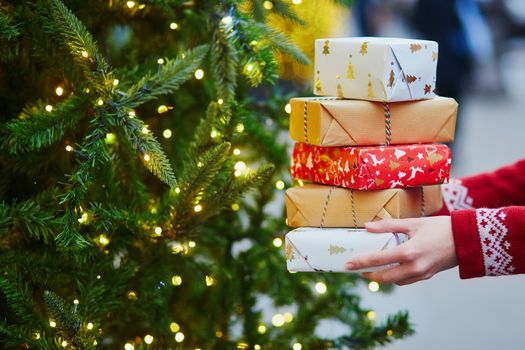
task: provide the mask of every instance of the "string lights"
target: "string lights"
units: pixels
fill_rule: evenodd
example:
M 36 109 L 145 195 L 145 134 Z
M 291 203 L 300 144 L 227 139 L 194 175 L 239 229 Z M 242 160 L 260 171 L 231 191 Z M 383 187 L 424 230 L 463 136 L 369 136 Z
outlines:
M 272 242 L 274 246 L 278 248 L 282 246 L 283 242 L 281 238 L 277 237 L 278 238 L 274 238 Z
M 172 134 L 172 131 L 169 129 L 165 129 L 162 134 L 164 138 L 168 139 L 171 138 Z
M 124 346 L 124 349 L 127 350 L 134 350 L 134 345 L 130 343 L 126 343 Z
M 182 332 L 178 332 L 176 333 L 174 338 L 176 342 L 180 343 L 184 341 L 185 336 Z
M 175 286 L 180 286 L 182 283 L 182 277 L 178 275 L 174 275 L 172 278 L 172 284 Z
M 68 153 L 69 152 L 73 151 L 73 147 L 69 145 L 66 145 L 65 149 Z
M 273 315 L 271 321 L 274 327 L 280 327 L 284 325 L 285 323 L 284 317 L 283 315 L 278 313 L 278 314 Z
M 290 103 L 288 103 L 286 104 L 284 109 L 287 114 L 290 114 L 291 112 L 291 107 Z
M 369 281 L 368 288 L 370 292 L 375 292 L 379 291 L 380 288 L 379 283 L 375 282 L 376 281 L 371 281 L 370 283 Z
M 279 181 L 276 181 L 275 185 L 276 189 L 281 190 L 283 190 L 285 187 L 285 183 L 281 180 L 277 180 Z
M 325 283 L 321 282 L 317 282 L 315 285 L 315 289 L 318 294 L 322 294 L 326 293 L 327 289 L 327 287 Z
M 231 209 L 234 211 L 239 211 L 240 209 L 240 205 L 238 203 L 234 203 L 231 205 Z
M 265 324 L 260 324 L 257 328 L 257 332 L 260 334 L 265 334 L 267 330 L 267 328 Z
M 175 30 L 179 28 L 179 25 L 175 22 L 171 22 L 169 26 L 171 30 Z
M 59 87 L 56 87 L 55 92 L 57 96 L 62 96 L 64 92 L 64 90 L 61 86 L 57 86 Z
M 47 112 L 52 112 L 53 108 L 53 106 L 51 105 L 47 105 L 46 104 L 45 109 Z
M 151 335 L 148 334 L 144 336 L 144 342 L 149 345 L 150 344 L 152 344 L 154 340 L 154 337 Z
M 201 69 L 197 69 L 194 74 L 196 79 L 199 80 L 201 80 L 204 76 L 204 71 Z
M 302 348 L 302 344 L 297 342 L 293 344 L 292 347 L 293 350 L 301 350 Z
M 273 3 L 270 1 L 264 1 L 263 3 L 263 7 L 267 10 L 271 10 L 273 7 Z
M 170 325 L 170 331 L 174 333 L 178 333 L 176 332 L 180 331 L 180 326 L 179 324 L 175 322 L 171 322 Z
M 93 323 L 89 322 L 90 323 L 87 323 L 86 327 L 88 330 L 92 330 L 94 327 Z
M 374 310 L 369 310 L 371 311 L 368 311 L 366 315 L 369 320 L 374 320 L 376 317 L 376 312 L 372 311 Z

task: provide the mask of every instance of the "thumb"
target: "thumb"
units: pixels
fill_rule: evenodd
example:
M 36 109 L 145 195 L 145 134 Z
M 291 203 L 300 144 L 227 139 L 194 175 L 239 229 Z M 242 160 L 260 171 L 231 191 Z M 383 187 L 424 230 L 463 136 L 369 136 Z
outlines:
M 375 233 L 382 233 L 386 232 L 399 233 L 404 233 L 410 236 L 414 232 L 417 225 L 417 219 L 385 219 L 378 221 L 365 223 L 365 227 L 368 232 Z

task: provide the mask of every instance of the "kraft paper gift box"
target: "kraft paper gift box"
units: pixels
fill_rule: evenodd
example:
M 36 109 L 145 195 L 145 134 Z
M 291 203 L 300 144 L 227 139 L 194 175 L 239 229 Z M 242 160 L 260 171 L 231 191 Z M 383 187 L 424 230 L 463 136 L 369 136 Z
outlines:
M 356 147 L 323 147 L 311 145 L 304 143 L 296 143 L 292 154 L 291 173 L 292 177 L 317 183 L 363 190 L 373 190 L 393 188 L 415 187 L 425 185 L 441 184 L 448 181 L 451 163 L 450 156 L 450 150 L 446 145 L 438 144 Z
M 355 99 L 392 102 L 434 98 L 438 52 L 438 44 L 432 41 L 409 39 L 369 37 L 351 37 L 349 38 L 338 38 L 316 39 L 315 44 L 314 94 L 322 96 L 336 96 Z
M 389 127 L 391 135 L 391 144 L 408 144 L 446 142 L 452 142 L 454 138 L 457 110 L 457 103 L 453 98 L 437 97 L 433 99 L 408 102 L 400 102 L 389 104 L 390 117 L 386 118 L 383 104 L 371 101 L 315 98 L 293 98 L 290 102 L 291 107 L 290 122 L 290 135 L 293 140 L 320 146 L 355 146 L 378 145 L 386 144 L 386 128 Z
M 348 260 L 354 257 L 393 248 L 406 241 L 406 235 L 389 233 L 369 233 L 363 229 L 330 229 L 308 228 L 300 228 L 287 233 L 285 240 L 285 252 L 288 272 L 348 272 L 345 267 Z M 385 265 L 376 267 L 351 271 L 352 273 L 369 272 L 380 270 L 390 266 Z
M 430 215 L 441 209 L 443 202 L 441 190 L 439 185 L 402 189 L 390 189 L 374 191 L 363 191 L 313 184 L 308 184 L 301 187 L 292 187 L 287 190 L 285 196 L 287 219 L 287 225 L 291 227 L 364 227 L 364 223 L 389 218 L 404 218 L 419 217 L 425 215 Z

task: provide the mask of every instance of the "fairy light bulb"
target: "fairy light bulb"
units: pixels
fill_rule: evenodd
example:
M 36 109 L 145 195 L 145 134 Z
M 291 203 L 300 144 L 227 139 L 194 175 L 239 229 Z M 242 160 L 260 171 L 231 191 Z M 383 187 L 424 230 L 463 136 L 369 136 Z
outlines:
M 231 206 L 232 210 L 235 211 L 239 211 L 240 209 L 240 205 L 237 203 L 233 203 Z
M 180 286 L 182 283 L 182 277 L 178 275 L 174 275 L 172 278 L 172 284 L 175 286 Z
M 371 310 L 369 311 L 368 311 L 366 315 L 369 320 L 374 320 L 376 317 L 376 312 L 375 312 Z
M 318 294 L 322 294 L 326 293 L 327 289 L 327 287 L 325 283 L 321 282 L 317 282 L 315 285 L 315 289 Z
M 179 26 L 178 25 L 176 22 L 171 22 L 169 27 L 170 27 L 171 30 L 175 30 L 178 29 Z
M 368 288 L 370 292 L 375 292 L 379 291 L 380 288 L 379 283 L 375 282 L 376 281 L 371 281 L 370 283 L 369 281 Z
M 87 51 L 83 50 L 81 53 L 82 57 L 87 58 L 88 58 L 89 55 Z
M 275 185 L 276 189 L 281 190 L 283 190 L 285 186 L 285 183 L 281 180 L 277 180 L 279 181 L 276 181 Z
M 150 160 L 150 156 L 148 154 L 144 154 L 144 161 L 149 162 Z
M 287 114 L 290 114 L 291 112 L 291 107 L 290 103 L 288 103 L 286 104 L 284 109 Z
M 63 347 L 67 347 L 68 344 L 66 340 L 64 340 L 61 342 L 61 346 Z
M 208 275 L 206 275 L 205 278 L 205 282 L 206 286 L 208 286 L 209 287 L 214 285 L 215 284 L 215 280 L 212 276 Z
M 282 246 L 283 242 L 282 239 L 277 237 L 278 238 L 274 238 L 272 243 L 273 243 L 274 246 L 278 248 Z
M 223 17 L 221 21 L 223 24 L 227 25 L 231 23 L 232 23 L 232 17 L 230 16 L 225 16 L 227 17 Z
M 102 106 L 104 103 L 105 102 L 101 99 L 99 99 L 98 98 L 97 103 L 98 106 Z
M 108 144 L 114 144 L 116 139 L 116 135 L 113 133 L 107 133 L 105 137 L 105 143 Z
M 165 105 L 159 105 L 157 109 L 157 112 L 160 114 L 165 113 L 169 110 L 167 106 Z
M 285 322 L 284 317 L 282 314 L 275 314 L 274 316 L 273 314 L 271 321 L 274 327 L 279 327 L 283 326 Z
M 257 328 L 257 332 L 260 334 L 265 334 L 267 330 L 267 328 L 265 324 L 260 324 Z
M 164 138 L 168 139 L 172 137 L 172 131 L 169 129 L 165 129 L 162 134 Z
M 254 350 L 260 350 L 263 348 L 258 344 L 254 344 Z
M 302 2 L 302 0 L 292 0 L 292 3 L 295 5 L 300 5 Z
M 224 103 L 223 99 L 219 98 L 217 101 L 218 104 L 221 105 Z
M 145 126 L 144 126 L 141 131 L 142 131 L 143 134 L 147 134 L 149 133 L 149 129 Z
M 273 3 L 270 1 L 264 1 L 263 3 L 263 7 L 267 10 L 271 10 L 273 7 Z
M 192 248 L 196 247 L 196 242 L 194 241 L 189 241 L 188 244 L 189 247 Z
M 177 332 L 174 337 L 176 342 L 180 343 L 183 342 L 183 341 L 185 337 L 183 333 L 181 332 Z
M 157 228 L 156 226 L 154 230 L 155 234 L 155 235 L 160 236 L 162 233 L 162 228 L 159 226 L 157 226 Z
M 78 305 L 79 304 L 79 300 L 77 299 L 76 299 L 73 301 L 74 305 Z
M 386 335 L 389 336 L 393 336 L 393 332 L 394 334 L 393 330 L 389 329 L 386 331 Z
M 102 234 L 98 237 L 98 241 L 101 246 L 104 247 L 108 245 L 110 241 L 106 236 Z
M 236 148 L 233 150 L 233 154 L 236 155 L 240 155 L 241 152 L 240 149 Z
M 57 324 L 56 323 L 55 321 L 51 320 L 50 322 L 49 320 L 49 325 L 51 328 L 55 328 Z
M 302 344 L 297 342 L 293 344 L 292 347 L 293 350 L 301 350 L 302 348 Z
M 174 333 L 176 333 L 180 330 L 180 326 L 179 324 L 175 322 L 171 322 L 170 325 L 170 331 Z
M 151 335 L 148 334 L 144 336 L 144 342 L 149 345 L 149 344 L 153 343 L 154 339 L 155 338 Z
M 201 69 L 197 69 L 195 72 L 195 77 L 197 80 L 201 80 L 204 76 L 204 71 Z
M 284 319 L 286 323 L 289 323 L 293 321 L 293 314 L 289 312 L 285 312 L 283 315 Z
M 128 112 L 128 116 L 132 119 L 136 116 L 136 112 L 132 110 Z
M 203 207 L 202 209 L 202 205 L 199 204 L 194 207 L 194 211 L 197 213 L 202 211 Z
M 86 327 L 88 330 L 92 330 L 94 327 L 93 323 L 89 322 L 86 326 Z
M 240 133 L 244 132 L 245 129 L 244 124 L 240 123 L 238 123 L 235 128 L 236 131 Z
M 51 105 L 47 105 L 46 104 L 45 109 L 47 112 L 52 112 L 53 108 L 53 106 Z
M 124 349 L 127 350 L 134 350 L 134 345 L 130 343 L 126 343 L 124 346 Z
M 246 169 L 246 165 L 243 161 L 239 161 L 235 163 L 234 168 L 235 170 L 239 170 L 242 171 Z
M 118 79 L 114 79 L 113 81 L 113 85 L 116 86 L 119 84 L 119 80 Z
M 73 147 L 69 145 L 66 145 L 65 149 L 68 153 L 69 152 L 73 151 Z
M 251 64 L 247 64 L 245 68 L 247 72 L 249 72 L 253 70 L 253 65 Z
M 64 92 L 64 89 L 60 86 L 58 86 L 55 90 L 56 95 L 58 96 L 62 96 Z
M 159 65 L 163 65 L 165 62 L 163 58 L 159 58 L 157 61 L 157 62 Z
M 132 8 L 136 5 L 135 1 L 127 1 L 126 5 L 127 5 L 128 8 Z

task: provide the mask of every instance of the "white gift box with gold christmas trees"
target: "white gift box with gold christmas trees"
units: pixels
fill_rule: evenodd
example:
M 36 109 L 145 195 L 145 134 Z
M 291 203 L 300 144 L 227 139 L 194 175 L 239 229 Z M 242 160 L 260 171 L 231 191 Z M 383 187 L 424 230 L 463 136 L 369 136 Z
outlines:
M 316 39 L 315 46 L 314 94 L 322 96 L 335 96 L 356 99 L 389 102 L 429 99 L 435 97 L 435 89 L 438 52 L 438 44 L 433 41 L 393 38 L 361 37 L 346 38 Z
M 345 267 L 348 260 L 354 257 L 393 248 L 406 241 L 406 235 L 389 233 L 370 233 L 363 229 L 337 228 L 328 229 L 309 227 L 302 227 L 289 232 L 286 236 L 286 243 L 285 247 L 286 253 L 287 269 L 291 272 L 348 272 Z M 369 272 L 383 269 L 388 266 L 381 266 L 362 270 L 356 270 L 351 272 Z

